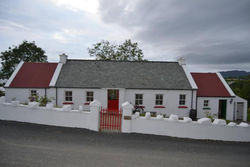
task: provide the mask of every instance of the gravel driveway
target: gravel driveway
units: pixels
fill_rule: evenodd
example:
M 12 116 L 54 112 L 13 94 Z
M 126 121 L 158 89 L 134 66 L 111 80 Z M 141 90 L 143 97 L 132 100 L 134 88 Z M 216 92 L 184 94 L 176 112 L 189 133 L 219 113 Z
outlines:
M 250 167 L 250 143 L 225 142 L 183 139 L 161 136 L 134 134 L 108 133 L 98 133 L 83 129 L 71 128 L 65 128 L 14 122 L 0 121 L 0 167 L 9 166 L 17 166 L 34 167 L 39 166 L 64 167 L 73 167 L 84 166 L 89 167 L 93 166 L 110 167 L 140 166 L 145 167 L 162 166 L 179 167 L 189 167 L 187 166 L 198 167 L 203 166 L 220 167 L 241 166 Z

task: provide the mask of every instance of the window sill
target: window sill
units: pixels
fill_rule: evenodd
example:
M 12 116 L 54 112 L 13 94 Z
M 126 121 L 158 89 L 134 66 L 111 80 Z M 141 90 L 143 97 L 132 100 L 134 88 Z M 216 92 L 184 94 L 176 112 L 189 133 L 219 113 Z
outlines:
M 89 105 L 91 103 L 89 102 L 85 102 L 84 105 Z
M 63 102 L 63 104 L 67 105 L 68 104 L 75 104 L 72 102 Z
M 140 108 L 144 108 L 146 107 L 141 105 L 137 105 L 135 107 Z
M 164 106 L 154 106 L 154 108 L 167 108 Z
M 182 109 L 189 108 L 187 106 L 179 106 L 177 107 Z
M 208 108 L 203 108 L 203 110 L 211 110 L 211 108 L 210 108 L 206 107 Z

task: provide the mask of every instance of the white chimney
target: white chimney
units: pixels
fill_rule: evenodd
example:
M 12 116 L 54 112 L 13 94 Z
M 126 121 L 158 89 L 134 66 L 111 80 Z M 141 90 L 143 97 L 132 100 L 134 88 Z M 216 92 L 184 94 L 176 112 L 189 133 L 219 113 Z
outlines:
M 180 65 L 186 65 L 185 60 L 183 57 L 181 57 L 177 60 L 179 64 Z
M 63 53 L 64 54 L 59 55 L 60 58 L 59 63 L 61 63 L 65 64 L 67 61 L 68 56 L 67 55 Z

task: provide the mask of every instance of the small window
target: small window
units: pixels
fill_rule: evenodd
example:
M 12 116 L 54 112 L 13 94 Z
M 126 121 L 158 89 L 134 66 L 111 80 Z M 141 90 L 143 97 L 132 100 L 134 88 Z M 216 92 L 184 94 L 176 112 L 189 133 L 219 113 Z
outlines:
M 163 95 L 161 94 L 156 94 L 155 105 L 163 105 Z
M 204 107 L 208 107 L 209 105 L 209 100 L 204 100 Z
M 88 91 L 87 93 L 86 91 L 86 101 L 89 102 L 93 101 L 94 99 L 94 92 L 92 92 Z
M 65 91 L 65 101 L 72 101 L 73 100 L 72 95 L 72 91 Z
M 142 105 L 143 103 L 143 94 L 135 94 L 135 104 L 138 105 Z
M 30 96 L 34 96 L 32 97 L 37 96 L 37 91 L 35 90 L 31 90 L 30 92 Z
M 185 105 L 186 99 L 186 95 L 184 94 L 180 94 L 179 99 L 179 105 Z

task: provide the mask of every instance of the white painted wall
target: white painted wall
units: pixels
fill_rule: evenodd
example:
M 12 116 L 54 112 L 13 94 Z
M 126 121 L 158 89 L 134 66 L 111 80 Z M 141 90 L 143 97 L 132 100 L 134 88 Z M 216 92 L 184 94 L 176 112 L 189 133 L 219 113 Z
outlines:
M 125 101 L 127 101 L 133 104 L 135 104 L 135 94 L 143 94 L 143 106 L 145 106 L 144 111 L 147 111 L 160 113 L 165 114 L 168 116 L 171 114 L 176 114 L 180 116 L 180 117 L 189 116 L 189 112 L 191 108 L 191 104 L 192 92 L 191 90 L 144 90 L 128 89 L 127 91 L 126 89 Z M 165 108 L 154 108 L 155 104 L 155 95 L 157 94 L 163 94 L 163 106 L 165 106 Z M 186 106 L 189 108 L 178 108 L 179 104 L 179 95 L 182 94 L 186 94 Z M 193 107 L 195 108 L 195 97 L 194 95 Z
M 73 101 L 74 104 L 72 106 L 73 109 L 78 109 L 80 104 L 82 107 L 83 105 L 83 110 L 90 110 L 90 106 L 88 105 L 84 105 L 84 104 L 86 101 L 86 92 L 89 91 L 93 91 L 94 93 L 94 99 L 98 100 L 104 106 L 102 107 L 106 107 L 107 101 L 107 94 L 105 90 L 103 89 L 87 89 L 69 88 L 58 88 L 57 91 L 57 98 L 58 96 L 57 104 L 60 106 L 62 106 L 65 101 L 65 91 L 72 91 Z
M 32 90 L 37 90 L 38 95 L 41 97 L 41 96 L 45 96 L 45 89 L 37 88 L 5 88 L 6 90 L 5 92 L 6 102 L 10 102 L 14 99 L 18 100 L 21 103 L 29 102 L 30 92 Z M 54 104 L 55 102 L 55 88 L 47 88 L 46 91 L 47 97 L 51 99 Z
M 234 118 L 234 98 L 216 97 L 198 97 L 197 100 L 197 117 L 200 118 L 205 117 L 206 115 L 205 113 L 208 111 L 210 113 L 215 117 L 213 118 L 218 118 L 219 104 L 219 100 L 227 100 L 227 104 L 226 119 L 229 120 L 233 120 Z M 204 100 L 209 100 L 209 106 L 208 106 L 210 109 L 211 110 L 203 109 L 204 108 L 203 103 L 204 105 Z M 232 103 L 230 105 L 230 100 L 233 99 Z
M 207 125 L 203 124 L 200 124 L 196 122 L 186 123 L 179 121 L 175 122 L 165 118 L 161 120 L 160 119 L 152 118 L 148 120 L 143 117 L 139 117 L 141 118 L 132 119 L 131 132 L 134 133 L 150 134 L 161 135 L 184 138 L 201 139 L 219 140 L 226 141 L 236 141 L 249 142 L 250 140 L 250 127 L 241 127 L 237 126 L 233 127 L 216 125 L 211 124 Z
M 144 111 L 148 111 L 160 113 L 165 114 L 168 116 L 171 114 L 177 114 L 181 117 L 188 116 L 191 108 L 191 104 L 192 92 L 191 90 L 146 90 L 128 89 L 120 88 L 119 91 L 119 109 L 125 101 L 128 101 L 135 105 L 135 94 L 139 93 L 143 95 L 143 104 L 145 107 Z M 72 91 L 73 95 L 73 102 L 72 109 L 78 109 L 79 105 L 83 106 L 83 110 L 90 110 L 89 105 L 84 104 L 86 101 L 86 91 L 94 91 L 94 99 L 99 100 L 103 108 L 107 108 L 107 90 L 113 88 L 93 89 L 88 89 L 66 88 L 57 88 L 57 105 L 62 106 L 65 101 L 65 91 Z M 30 90 L 37 90 L 40 96 L 45 96 L 45 89 L 10 88 L 6 88 L 6 101 L 9 102 L 15 98 L 21 102 L 21 103 L 28 102 L 28 98 L 30 95 Z M 166 108 L 154 108 L 155 104 L 155 98 L 156 94 L 163 94 L 163 105 Z M 47 97 L 54 100 L 51 101 L 56 105 L 56 88 L 48 88 L 47 91 Z M 189 108 L 178 108 L 179 104 L 179 94 L 186 94 L 186 106 Z M 196 106 L 196 90 L 193 91 L 193 108 L 197 107 Z
M 84 128 L 96 131 L 98 131 L 99 127 L 99 118 L 98 120 L 99 115 L 100 107 L 99 103 L 94 103 L 90 105 L 92 107 L 91 112 L 81 111 L 75 110 L 65 111 L 61 108 L 46 109 L 46 107 L 43 107 L 33 108 L 30 106 L 17 104 L 17 106 L 15 106 L 10 103 L 0 103 L 0 120 L 7 120 L 23 122 L 34 123 L 39 124 L 50 125 L 66 127 L 71 127 Z

